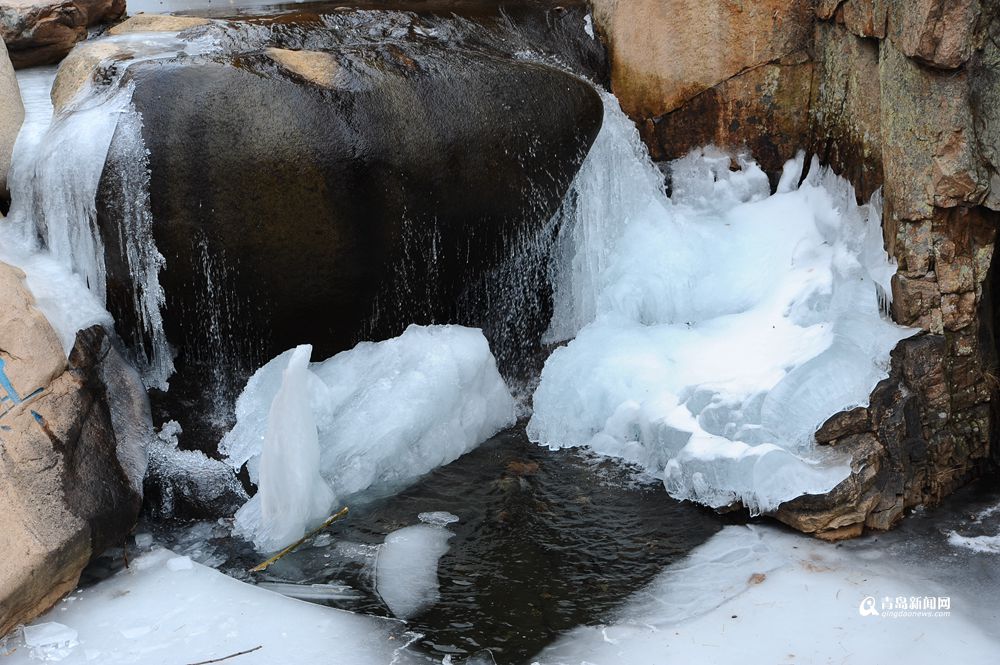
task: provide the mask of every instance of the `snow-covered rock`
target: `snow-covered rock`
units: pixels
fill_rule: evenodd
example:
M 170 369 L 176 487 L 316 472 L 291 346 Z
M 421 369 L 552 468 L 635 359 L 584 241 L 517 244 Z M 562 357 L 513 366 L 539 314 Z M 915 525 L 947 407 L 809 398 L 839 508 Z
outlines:
M 219 447 L 234 469 L 246 464 L 251 478 L 259 487 L 258 493 L 237 513 L 236 530 L 264 551 L 274 551 L 302 536 L 306 528 L 331 514 L 339 504 L 357 501 L 402 488 L 420 476 L 454 460 L 515 421 L 515 405 L 481 331 L 457 326 L 413 326 L 399 337 L 376 343 L 364 342 L 321 363 L 307 364 L 311 347 L 303 346 L 280 355 L 255 373 L 236 404 L 237 423 Z

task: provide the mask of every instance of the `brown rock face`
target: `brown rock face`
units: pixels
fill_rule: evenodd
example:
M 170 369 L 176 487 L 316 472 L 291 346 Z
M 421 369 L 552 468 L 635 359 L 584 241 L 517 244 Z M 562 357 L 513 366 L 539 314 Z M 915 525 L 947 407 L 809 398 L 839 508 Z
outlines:
M 24 118 L 24 109 L 15 75 L 4 44 L 0 40 L 0 199 L 6 198 L 8 194 L 7 180 L 14 144 Z
M 766 64 L 743 72 L 699 94 L 680 107 L 642 126 L 644 138 L 651 147 L 654 159 L 669 159 L 686 153 L 694 146 L 713 144 L 732 148 L 749 147 L 754 157 L 767 172 L 778 172 L 785 161 L 800 148 L 799 138 L 806 133 L 809 122 L 809 94 L 814 65 L 807 58 L 790 57 L 784 62 Z
M 0 373 L 0 548 L 5 564 L 0 572 L 0 635 L 43 612 L 74 587 L 85 564 L 110 545 L 119 545 L 135 523 L 141 501 L 141 484 L 145 469 L 145 444 L 151 428 L 145 394 L 137 375 L 113 348 L 103 329 L 97 327 L 79 333 L 68 363 L 52 329 L 37 310 L 16 269 L 0 263 Z
M 889 0 L 888 26 L 890 40 L 904 54 L 930 66 L 948 69 L 957 68 L 968 60 L 975 47 L 974 30 L 981 11 L 979 0 Z
M 800 0 L 760 0 L 753 2 L 731 2 L 719 0 L 677 0 L 673 2 L 658 0 L 594 0 L 594 13 L 598 28 L 606 35 L 611 35 L 612 88 L 622 102 L 624 110 L 633 117 L 652 118 L 672 111 L 706 90 L 744 71 L 782 58 L 805 48 L 810 38 L 812 12 L 808 3 Z
M 883 184 L 882 154 L 881 97 L 879 78 L 879 55 L 877 43 L 856 36 L 833 23 L 817 23 L 815 30 L 815 75 L 812 80 L 811 98 L 808 107 L 809 119 L 808 148 L 826 164 L 849 179 L 857 190 L 859 197 L 866 199 Z M 803 134 L 799 134 L 788 141 L 801 141 Z
M 119 18 L 125 12 L 126 0 L 4 0 L 0 7 L 0 37 L 6 43 L 15 68 L 21 68 L 55 63 L 61 60 L 72 48 L 74 44 L 86 37 L 87 28 Z

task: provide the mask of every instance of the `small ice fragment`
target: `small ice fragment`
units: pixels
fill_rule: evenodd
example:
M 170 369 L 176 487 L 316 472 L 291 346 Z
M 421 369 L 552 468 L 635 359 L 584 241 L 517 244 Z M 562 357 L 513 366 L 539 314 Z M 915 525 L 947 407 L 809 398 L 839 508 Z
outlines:
M 349 586 L 334 584 L 302 584 L 275 582 L 262 582 L 257 585 L 264 589 L 284 595 L 289 597 L 308 601 L 351 600 L 359 598 L 360 594 Z
M 152 534 L 148 533 L 140 533 L 135 536 L 135 544 L 137 548 L 143 549 L 147 549 L 151 547 L 153 543 L 153 538 Z
M 29 649 L 31 657 L 37 660 L 50 661 L 58 661 L 67 657 L 78 643 L 78 634 L 76 630 L 65 625 L 55 622 L 46 622 L 23 627 L 22 633 L 25 644 Z
M 190 570 L 193 566 L 191 558 L 187 556 L 180 556 L 169 559 L 166 564 L 168 569 L 175 572 L 186 570 Z
M 144 636 L 151 632 L 151 626 L 145 625 L 140 625 L 127 628 L 123 628 L 118 631 L 127 639 L 136 639 Z
M 593 20 L 591 15 L 587 14 L 584 20 L 584 29 L 587 35 L 592 39 L 594 39 L 595 35 L 593 27 Z
M 442 511 L 437 511 L 435 512 L 423 512 L 418 515 L 418 519 L 423 522 L 432 526 L 445 526 L 459 521 L 459 517 L 450 513 Z
M 376 591 L 396 617 L 404 620 L 414 616 L 436 603 L 440 596 L 437 571 L 438 561 L 448 550 L 448 540 L 454 535 L 442 526 L 419 524 L 394 531 L 388 535 L 380 549 L 376 562 Z

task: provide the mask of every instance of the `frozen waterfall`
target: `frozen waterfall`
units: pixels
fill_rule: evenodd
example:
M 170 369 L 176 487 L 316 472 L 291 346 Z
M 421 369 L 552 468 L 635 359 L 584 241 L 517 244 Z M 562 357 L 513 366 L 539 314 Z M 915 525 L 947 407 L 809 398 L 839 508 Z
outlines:
M 671 163 L 672 196 L 665 193 L 660 172 L 650 161 L 635 129 L 611 95 L 605 95 L 605 126 L 565 201 L 552 271 L 556 311 L 547 334 L 550 341 L 573 340 L 552 354 L 543 371 L 527 433 L 533 440 L 553 448 L 581 445 L 638 464 L 662 479 L 671 495 L 719 508 L 738 500 L 755 512 L 770 510 L 799 495 L 828 492 L 850 473 L 849 460 L 813 445 L 812 434 L 827 418 L 840 410 L 867 403 L 870 391 L 887 373 L 889 354 L 899 340 L 914 333 L 883 318 L 882 308 L 894 268 L 882 247 L 880 200 L 858 207 L 851 184 L 813 162 L 801 184 L 804 155 L 789 163 L 773 196 L 766 175 L 747 156 L 736 156 L 737 170 L 731 170 L 731 156 L 709 147 Z

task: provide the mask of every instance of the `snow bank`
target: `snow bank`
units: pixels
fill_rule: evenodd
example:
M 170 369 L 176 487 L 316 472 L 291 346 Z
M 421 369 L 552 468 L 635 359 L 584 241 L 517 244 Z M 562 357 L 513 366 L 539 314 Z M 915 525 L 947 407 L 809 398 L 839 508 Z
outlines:
M 951 607 L 949 616 L 891 616 L 882 608 L 884 599 L 937 597 L 938 593 L 922 580 L 905 578 L 892 567 L 870 562 L 863 555 L 771 527 L 727 527 L 680 562 L 666 569 L 648 588 L 634 596 L 608 626 L 576 628 L 533 659 L 541 665 L 601 665 L 774 663 L 899 662 L 933 665 L 953 661 L 958 653 L 963 662 L 993 663 L 1000 644 L 963 616 L 961 607 Z
M 446 513 L 421 513 L 419 519 L 425 523 L 396 530 L 388 535 L 379 550 L 376 562 L 376 591 L 396 617 L 404 620 L 415 616 L 436 603 L 440 596 L 437 571 L 439 559 L 448 551 L 448 541 L 454 534 L 445 528 L 447 524 L 459 521 L 456 516 Z
M 730 156 L 707 147 L 671 164 L 673 197 L 665 196 L 659 171 L 651 164 L 634 128 L 611 96 L 605 96 L 605 126 L 566 199 L 554 266 L 555 312 L 547 337 L 553 342 L 576 338 L 553 353 L 544 367 L 527 433 L 533 440 L 553 448 L 580 445 L 642 465 L 661 478 L 673 496 L 719 507 L 740 500 L 753 511 L 769 510 L 801 494 L 827 492 L 849 474 L 849 461 L 818 452 L 811 439 L 816 428 L 837 411 L 866 403 L 871 390 L 887 373 L 889 351 L 912 331 L 891 324 L 882 316 L 894 268 L 882 247 L 880 200 L 858 207 L 850 184 L 813 163 L 800 186 L 804 156 L 787 164 L 777 193 L 772 195 L 765 174 L 749 159 L 737 156 L 738 171 L 730 170 Z
M 481 331 L 457 326 L 411 326 L 398 338 L 376 343 L 365 342 L 326 361 L 307 365 L 311 347 L 305 346 L 283 353 L 255 373 L 236 403 L 237 423 L 219 447 L 235 470 L 246 464 L 252 481 L 258 484 L 259 492 L 237 513 L 236 530 L 263 551 L 273 551 L 300 537 L 310 525 L 329 515 L 337 506 L 399 489 L 422 475 L 461 456 L 515 421 L 515 406 Z
M 296 600 L 237 581 L 167 550 L 156 550 L 133 561 L 131 567 L 92 587 L 72 594 L 24 632 L 24 637 L 9 640 L 8 647 L 17 649 L 2 659 L 5 665 L 21 665 L 38 661 L 31 655 L 71 665 L 79 663 L 166 665 L 203 662 L 258 648 L 233 660 L 243 665 L 286 663 L 336 663 L 344 665 L 359 665 L 413 662 L 406 647 L 414 638 L 399 622 L 362 616 Z M 21 647 L 25 639 L 31 642 L 30 649 Z

